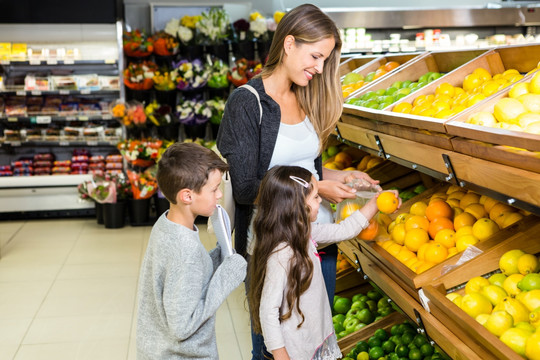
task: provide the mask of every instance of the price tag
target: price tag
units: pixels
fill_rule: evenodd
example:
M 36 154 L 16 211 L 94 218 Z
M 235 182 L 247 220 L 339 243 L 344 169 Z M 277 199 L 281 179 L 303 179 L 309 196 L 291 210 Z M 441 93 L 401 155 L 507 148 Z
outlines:
M 69 65 L 74 64 L 74 60 L 64 60 L 64 64 Z
M 89 117 L 87 116 L 79 116 L 78 119 L 80 121 L 88 121 L 89 119 Z
M 112 64 L 116 63 L 116 60 L 114 59 L 105 59 L 105 64 Z
M 66 121 L 74 121 L 78 119 L 74 116 L 66 116 Z
M 17 122 L 18 120 L 18 118 L 16 117 L 9 117 L 7 118 L 8 122 Z
M 68 90 L 59 90 L 59 94 L 62 95 L 69 95 L 70 93 L 70 91 Z
M 87 141 L 87 146 L 97 146 L 98 144 L 98 142 L 96 141 Z
M 36 116 L 36 123 L 39 124 L 50 124 L 52 119 L 51 120 L 51 116 Z
M 59 62 L 55 59 L 48 59 L 47 62 L 48 65 L 57 65 L 58 63 Z
M 0 63 L 0 65 L 10 65 L 10 61 L 8 60 L 1 60 Z
M 88 89 L 84 89 L 79 92 L 82 94 L 90 94 L 91 92 L 92 91 Z
M 14 147 L 19 147 L 21 146 L 21 142 L 19 141 L 14 141 L 10 142 L 10 145 Z
M 41 65 L 41 61 L 39 60 L 30 60 L 29 63 L 29 65 Z
M 26 91 L 24 90 L 18 90 L 17 92 L 16 90 L 16 95 L 19 96 L 26 96 Z
M 62 141 L 59 141 L 59 146 L 69 146 L 70 142 L 69 144 L 69 141 L 65 141 L 66 140 Z
M 38 90 L 34 90 L 30 92 L 32 93 L 31 94 L 35 96 L 39 96 L 42 95 L 42 92 Z
M 112 115 L 108 114 L 110 115 L 103 115 L 102 118 L 104 120 L 111 120 L 113 119 Z

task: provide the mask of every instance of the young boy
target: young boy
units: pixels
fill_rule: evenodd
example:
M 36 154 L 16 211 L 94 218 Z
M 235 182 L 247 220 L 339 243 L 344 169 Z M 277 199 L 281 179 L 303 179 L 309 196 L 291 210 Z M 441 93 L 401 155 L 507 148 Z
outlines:
M 166 150 L 158 165 L 157 179 L 159 187 L 170 203 L 170 209 L 159 218 L 153 227 L 141 269 L 138 294 L 137 359 L 218 359 L 215 330 L 215 317 L 217 309 L 227 297 L 245 279 L 247 262 L 237 253 L 222 260 L 219 246 L 208 253 L 200 241 L 198 230 L 194 223 L 197 215 L 210 216 L 222 194 L 219 188 L 222 174 L 229 167 L 214 152 L 194 143 L 175 143 Z

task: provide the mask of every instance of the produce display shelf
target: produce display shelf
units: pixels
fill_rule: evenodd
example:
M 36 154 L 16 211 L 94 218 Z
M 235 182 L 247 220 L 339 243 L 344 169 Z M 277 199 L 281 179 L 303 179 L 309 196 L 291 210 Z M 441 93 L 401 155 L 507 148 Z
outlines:
M 27 122 L 40 124 L 40 123 L 44 124 L 49 123 L 53 121 L 55 122 L 70 121 L 82 121 L 105 120 L 112 120 L 113 118 L 111 114 L 106 113 L 104 114 L 75 114 L 69 115 L 47 114 L 40 114 L 20 116 L 14 116 L 10 115 L 0 116 L 0 121 L 15 122 Z
M 0 94 L 8 95 L 27 96 L 55 95 L 116 95 L 120 93 L 120 89 L 115 89 L 93 90 L 89 89 L 87 90 L 83 89 L 79 90 L 33 90 L 15 89 L 11 89 L 7 88 L 6 90 L 0 90 Z
M 352 72 L 357 69 L 366 64 L 380 57 L 379 55 L 361 56 L 352 56 L 347 59 L 340 64 L 339 69 L 340 77 L 342 77 L 350 72 Z
M 527 253 L 535 254 L 540 252 L 540 243 L 537 235 L 540 230 L 540 223 L 537 223 L 514 232 L 514 235 L 485 251 L 460 267 L 460 271 L 445 275 L 432 285 L 426 285 L 423 289 L 425 296 L 429 299 L 428 306 L 432 314 L 450 330 L 456 334 L 472 349 L 483 355 L 483 359 L 523 359 L 512 350 L 474 319 L 467 314 L 446 297 L 447 291 L 452 288 L 467 281 L 473 277 L 488 274 L 498 269 L 500 257 L 509 250 L 520 249 Z M 460 289 L 458 293 L 463 294 L 464 290 Z
M 18 61 L 14 60 L 1 60 L 0 65 L 23 66 L 32 66 L 55 65 L 100 65 L 105 64 L 109 65 L 111 64 L 115 65 L 119 62 L 115 59 L 97 60 L 73 60 L 69 59 L 59 60 L 54 59 L 42 60 L 37 59 L 35 60 Z
M 514 206 L 527 210 L 540 215 L 540 173 L 525 170 L 485 160 L 459 153 L 386 134 L 379 133 L 375 131 L 363 129 L 340 121 L 337 126 L 340 138 L 348 140 L 350 143 L 360 145 L 363 151 L 370 149 L 376 153 L 380 153 L 382 148 L 386 158 L 396 162 L 408 163 L 414 169 L 425 172 L 433 177 L 455 182 L 459 185 L 468 187 L 473 184 L 481 189 L 490 189 L 497 200 L 510 203 Z
M 43 147 L 51 146 L 70 147 L 98 147 L 102 146 L 115 147 L 120 139 L 106 141 L 102 140 L 71 140 L 49 141 L 45 140 L 33 141 L 0 141 L 0 147 Z

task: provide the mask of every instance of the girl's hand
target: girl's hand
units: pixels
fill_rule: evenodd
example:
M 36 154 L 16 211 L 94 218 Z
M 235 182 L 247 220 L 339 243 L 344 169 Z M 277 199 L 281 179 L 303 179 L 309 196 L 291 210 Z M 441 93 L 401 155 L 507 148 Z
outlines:
M 274 350 L 272 350 L 272 353 L 274 360 L 290 360 L 290 358 L 287 351 L 285 347 Z
M 320 196 L 333 203 L 338 203 L 346 199 L 352 199 L 356 197 L 356 190 L 345 184 L 339 181 L 331 180 L 322 180 L 318 182 L 319 188 L 319 192 Z

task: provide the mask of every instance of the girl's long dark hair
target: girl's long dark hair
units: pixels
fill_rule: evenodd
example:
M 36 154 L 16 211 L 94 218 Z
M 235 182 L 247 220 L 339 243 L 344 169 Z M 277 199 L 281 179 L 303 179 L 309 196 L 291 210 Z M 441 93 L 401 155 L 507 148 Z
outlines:
M 262 292 L 267 271 L 267 263 L 270 256 L 281 245 L 288 245 L 294 254 L 289 262 L 286 298 L 288 306 L 288 311 L 280 316 L 280 320 L 289 319 L 294 309 L 300 314 L 302 321 L 298 324 L 299 328 L 304 321 L 304 316 L 300 308 L 300 297 L 310 286 L 313 274 L 313 264 L 308 254 L 308 244 L 311 231 L 310 210 L 306 203 L 306 197 L 314 190 L 311 182 L 312 174 L 304 168 L 293 166 L 277 166 L 268 171 L 261 183 L 256 201 L 257 213 L 254 220 L 255 248 L 249 264 L 249 284 L 248 299 L 250 306 L 253 330 L 257 333 L 262 332 L 259 314 Z M 292 179 L 291 175 L 304 180 L 308 184 L 307 188 Z

